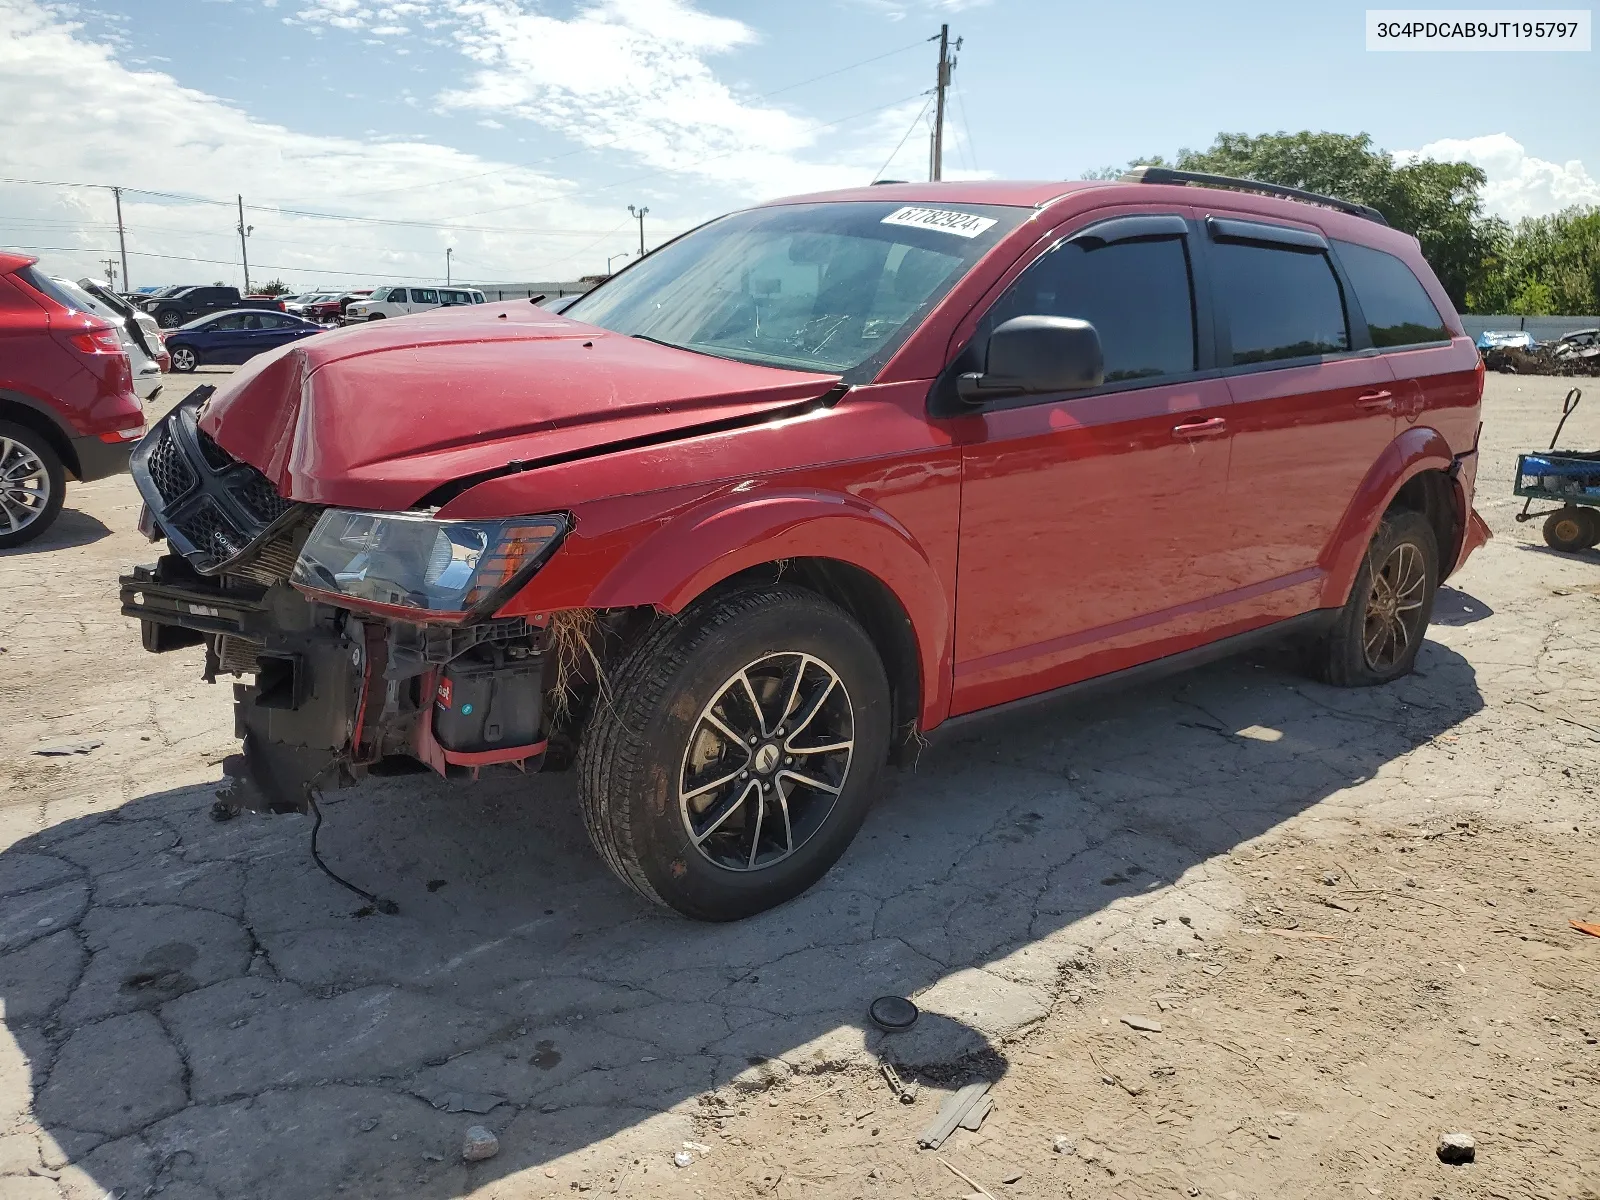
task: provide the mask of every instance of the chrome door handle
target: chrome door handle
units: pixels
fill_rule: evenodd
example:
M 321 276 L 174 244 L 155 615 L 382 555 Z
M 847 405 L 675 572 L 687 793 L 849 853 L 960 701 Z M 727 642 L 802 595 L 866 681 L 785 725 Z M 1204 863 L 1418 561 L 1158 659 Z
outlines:
M 1203 421 L 1177 425 L 1172 431 L 1174 437 L 1181 440 L 1196 440 L 1224 436 L 1227 431 L 1226 421 L 1218 416 Z
M 1356 406 L 1365 411 L 1394 411 L 1393 394 L 1387 390 L 1379 391 L 1361 394 L 1356 400 Z

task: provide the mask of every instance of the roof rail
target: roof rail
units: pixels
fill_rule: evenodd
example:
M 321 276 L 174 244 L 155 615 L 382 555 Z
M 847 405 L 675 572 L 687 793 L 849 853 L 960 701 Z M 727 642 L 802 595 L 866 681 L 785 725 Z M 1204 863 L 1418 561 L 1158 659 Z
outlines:
M 1322 206 L 1387 225 L 1387 220 L 1377 209 L 1361 204 L 1292 187 L 1254 180 L 1153 166 L 1139 166 L 1119 176 L 1121 182 L 1195 184 L 1252 192 L 1295 200 Z

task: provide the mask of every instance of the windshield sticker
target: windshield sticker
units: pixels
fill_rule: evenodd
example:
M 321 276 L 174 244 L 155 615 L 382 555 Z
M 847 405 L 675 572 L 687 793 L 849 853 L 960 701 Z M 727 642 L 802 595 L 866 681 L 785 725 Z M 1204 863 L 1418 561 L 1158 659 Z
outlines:
M 902 207 L 882 219 L 882 224 L 895 225 L 935 230 L 970 239 L 979 236 L 997 223 L 995 219 L 957 211 L 912 207 Z

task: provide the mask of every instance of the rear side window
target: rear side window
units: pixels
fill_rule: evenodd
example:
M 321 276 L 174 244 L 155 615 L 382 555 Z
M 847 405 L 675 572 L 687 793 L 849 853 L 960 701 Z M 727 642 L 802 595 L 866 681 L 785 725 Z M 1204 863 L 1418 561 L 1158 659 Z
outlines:
M 1239 242 L 1217 242 L 1211 248 L 1217 300 L 1230 326 L 1233 365 L 1246 365 L 1344 352 L 1351 348 L 1341 290 L 1326 255 Z
M 416 303 L 433 304 L 438 303 L 437 293 L 431 289 L 424 290 L 412 289 L 412 302 Z
M 215 319 L 211 323 L 197 327 L 209 332 L 227 331 L 239 331 L 246 328 L 246 316 L 242 314 L 232 314 Z
M 1183 238 L 1116 242 L 1106 245 L 1091 241 L 1067 242 L 1048 252 L 1019 276 L 986 317 L 978 342 L 1000 323 L 1019 315 L 1039 315 L 1081 318 L 1095 326 L 1103 346 L 1106 384 L 1192 372 L 1196 367 L 1196 348 L 1190 272 Z
M 1451 336 L 1426 290 L 1404 261 L 1388 253 L 1353 243 L 1337 241 L 1333 244 L 1351 283 L 1368 325 L 1374 347 L 1389 348 L 1448 341 Z
M 15 274 L 33 288 L 64 308 L 73 311 L 88 311 L 82 301 L 34 266 L 29 264 L 18 269 Z

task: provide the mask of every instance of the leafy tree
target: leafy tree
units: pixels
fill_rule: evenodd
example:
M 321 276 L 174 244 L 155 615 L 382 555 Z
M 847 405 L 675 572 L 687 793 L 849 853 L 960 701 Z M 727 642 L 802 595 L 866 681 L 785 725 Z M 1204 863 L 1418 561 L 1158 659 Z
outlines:
M 255 294 L 275 297 L 290 294 L 292 289 L 280 279 L 275 279 L 269 282 L 258 285 L 255 290 Z
M 1494 252 L 1504 234 L 1504 224 L 1483 216 L 1480 193 L 1487 177 L 1473 164 L 1424 161 L 1397 164 L 1389 153 L 1373 146 L 1370 136 L 1307 132 L 1258 135 L 1221 133 L 1207 151 L 1181 150 L 1176 164 L 1182 169 L 1245 177 L 1337 196 L 1375 207 L 1393 226 L 1418 237 L 1423 253 L 1458 309 L 1484 283 Z
M 1600 314 L 1600 207 L 1574 207 L 1552 215 L 1524 219 L 1515 226 L 1502 231 L 1488 276 L 1470 298 L 1476 311 L 1539 315 L 1562 314 Z

